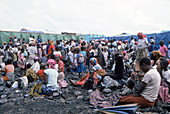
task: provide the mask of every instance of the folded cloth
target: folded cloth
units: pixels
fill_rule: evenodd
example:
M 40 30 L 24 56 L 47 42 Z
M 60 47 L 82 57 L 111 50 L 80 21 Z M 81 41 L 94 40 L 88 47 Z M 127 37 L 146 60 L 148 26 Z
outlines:
M 106 73 L 105 69 L 100 69 L 96 71 L 97 74 L 101 76 L 107 75 L 106 74 Z

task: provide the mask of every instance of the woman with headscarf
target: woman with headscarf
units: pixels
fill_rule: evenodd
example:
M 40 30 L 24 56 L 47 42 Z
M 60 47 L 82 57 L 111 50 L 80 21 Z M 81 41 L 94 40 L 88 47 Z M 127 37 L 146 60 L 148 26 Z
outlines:
M 140 71 L 139 62 L 142 58 L 147 57 L 148 57 L 147 49 L 148 47 L 148 42 L 146 38 L 146 34 L 145 36 L 144 34 L 140 32 L 137 34 L 139 39 L 138 44 L 138 48 L 137 46 L 138 50 L 137 51 L 136 58 L 135 71 Z
M 49 43 L 50 45 L 48 49 L 48 56 L 51 56 L 53 53 L 55 49 L 55 45 L 54 47 L 53 42 L 52 39 Z

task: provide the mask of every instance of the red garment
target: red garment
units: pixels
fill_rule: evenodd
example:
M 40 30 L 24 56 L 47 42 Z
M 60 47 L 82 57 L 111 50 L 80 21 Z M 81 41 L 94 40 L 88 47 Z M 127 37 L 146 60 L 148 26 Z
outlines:
M 59 60 L 58 64 L 58 68 L 61 69 L 62 67 L 62 72 L 64 72 L 64 65 L 63 61 Z
M 44 80 L 45 82 L 45 74 L 44 73 L 45 69 L 41 70 L 40 69 L 37 73 L 37 77 L 38 76 Z
M 129 104 L 137 103 L 139 106 L 146 107 L 150 107 L 154 105 L 155 103 L 156 102 L 151 102 L 147 100 L 142 96 L 138 97 L 134 97 L 132 93 L 131 95 L 127 96 L 122 96 L 119 101 L 118 104 L 118 105 Z
M 80 86 L 84 85 L 84 84 L 89 77 L 90 75 L 90 73 L 88 73 L 78 81 L 75 83 L 78 85 L 82 85 Z M 95 73 L 94 71 L 93 80 L 94 78 L 94 83 L 95 85 L 93 86 L 96 86 L 98 82 L 97 75 L 96 71 Z
M 54 45 L 50 45 L 49 49 L 48 50 L 48 54 L 51 54 L 52 52 L 52 47 L 55 51 L 55 46 Z

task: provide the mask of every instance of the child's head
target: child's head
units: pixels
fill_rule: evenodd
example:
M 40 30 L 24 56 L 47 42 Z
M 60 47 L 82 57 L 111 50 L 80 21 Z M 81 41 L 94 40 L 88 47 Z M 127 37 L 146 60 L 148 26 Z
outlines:
M 10 59 L 8 59 L 6 63 L 6 65 L 12 64 L 12 60 Z
M 160 68 L 165 70 L 166 71 L 167 71 L 169 63 L 166 59 L 163 59 L 160 63 Z
M 156 43 L 152 42 L 151 41 L 151 45 L 154 45 Z
M 159 46 L 163 46 L 164 45 L 164 41 L 162 39 L 159 44 L 161 45 Z
M 29 63 L 27 65 L 27 69 L 31 68 L 32 65 Z
M 46 68 L 46 64 L 45 63 L 41 63 L 40 65 L 40 69 L 45 69 Z

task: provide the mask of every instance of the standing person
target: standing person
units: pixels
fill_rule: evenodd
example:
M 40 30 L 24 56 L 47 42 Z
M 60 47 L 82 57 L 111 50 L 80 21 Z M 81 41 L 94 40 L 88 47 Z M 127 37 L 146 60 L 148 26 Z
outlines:
M 21 72 L 23 75 L 25 68 L 25 63 L 24 52 L 24 48 L 20 49 L 22 50 L 19 50 L 17 55 L 18 57 L 17 66 L 21 68 Z
M 42 56 L 41 43 L 39 43 L 37 44 L 38 56 L 40 59 L 41 61 Z
M 50 41 L 49 43 L 50 45 L 48 51 L 48 56 L 51 56 L 55 50 L 55 46 L 53 45 L 53 41 Z
M 106 46 L 104 46 L 103 49 L 102 55 L 103 54 L 106 65 L 107 68 L 108 64 L 108 47 Z
M 30 35 L 29 40 L 29 44 L 33 43 L 33 40 L 32 35 Z
M 160 44 L 160 51 L 162 55 L 162 56 L 166 57 L 167 55 L 167 48 L 164 44 L 164 41 L 162 39 L 159 44 Z
M 143 33 L 140 32 L 137 34 L 139 39 L 138 43 L 138 47 L 136 48 L 138 48 L 136 56 L 135 70 L 136 71 L 140 71 L 139 62 L 142 58 L 147 57 L 148 57 L 147 49 L 148 45 L 148 40 L 147 42 L 146 37 L 145 39 Z
M 81 47 L 80 55 L 81 53 L 83 55 L 85 59 L 85 63 L 86 63 L 87 55 L 86 51 L 85 50 L 86 48 L 85 47 Z M 85 65 L 86 65 L 87 64 L 85 64 Z
M 37 52 L 37 50 L 35 46 L 32 45 L 34 44 L 29 44 L 28 51 L 28 56 L 29 54 L 28 59 L 28 63 L 30 63 L 32 65 L 34 62 L 34 57 L 36 56 Z
M 145 73 L 144 76 L 139 85 L 141 86 L 137 86 L 137 82 L 135 77 L 132 75 L 130 80 L 129 81 L 131 80 L 131 83 L 126 83 L 129 85 L 126 86 L 130 87 L 130 85 L 129 84 L 134 85 L 134 87 L 138 96 L 136 96 L 132 94 L 128 96 L 122 96 L 119 101 L 118 104 L 119 105 L 125 104 L 136 103 L 140 106 L 145 107 L 150 107 L 154 105 L 157 98 L 160 86 L 161 80 L 161 78 L 159 72 L 158 73 L 157 69 L 151 67 L 151 63 L 150 59 L 145 57 L 146 58 L 142 58 L 139 63 L 141 70 Z M 133 88 L 132 86 L 131 88 Z
M 50 41 L 49 39 L 47 43 L 46 41 L 46 46 L 47 44 L 46 49 L 46 54 L 48 54 L 48 50 L 50 46 Z
M 14 38 L 14 43 L 13 41 L 14 45 L 15 46 L 17 42 L 17 39 L 15 35 Z
M 134 44 L 135 46 L 135 41 L 132 35 L 130 43 L 130 48 L 133 49 Z
M 39 37 L 37 39 L 38 43 L 41 43 L 41 38 L 38 36 L 40 35 L 36 36 Z
M 170 42 L 169 40 L 168 51 L 168 56 L 170 59 Z
M 39 59 L 38 57 L 34 57 L 34 63 L 31 67 L 35 72 L 36 74 L 38 72 L 40 68 Z

